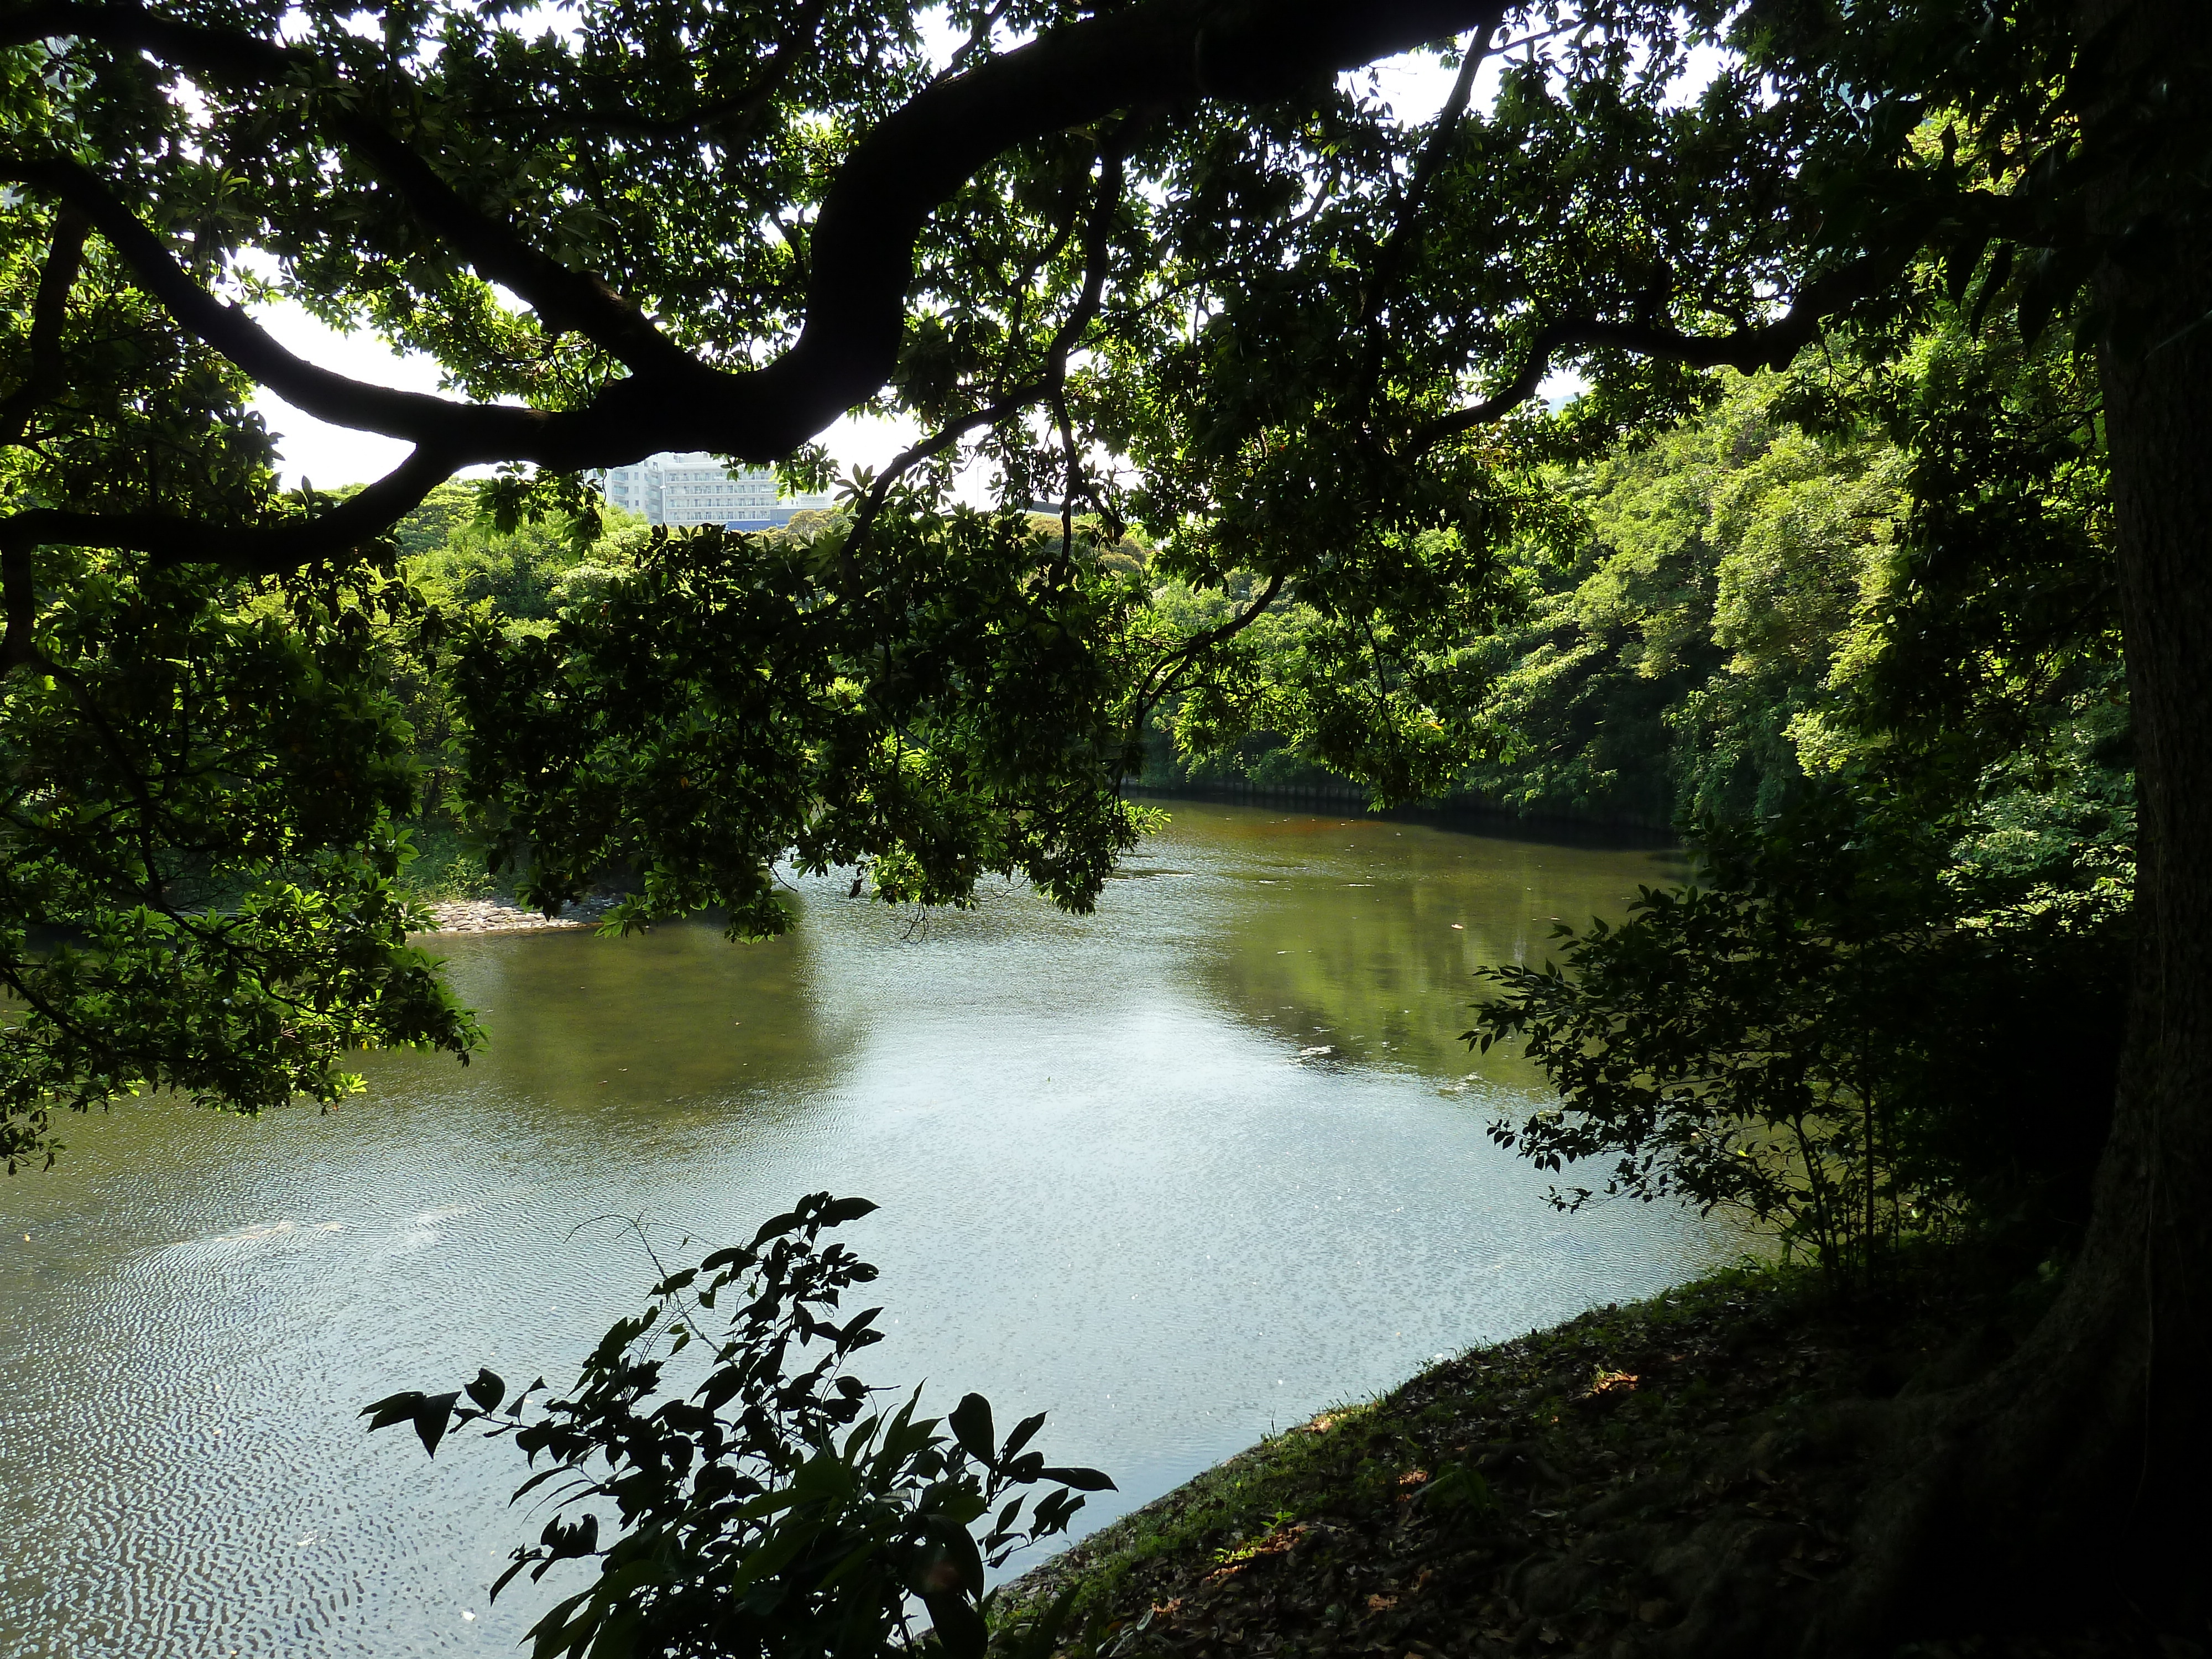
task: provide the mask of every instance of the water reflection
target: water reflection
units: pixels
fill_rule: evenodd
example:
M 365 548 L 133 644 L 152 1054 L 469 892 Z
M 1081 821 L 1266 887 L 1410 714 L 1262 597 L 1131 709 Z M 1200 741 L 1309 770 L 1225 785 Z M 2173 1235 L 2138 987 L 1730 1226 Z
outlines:
M 1615 915 L 1636 884 L 1677 878 L 1682 864 L 1676 854 L 1540 843 L 1383 823 L 1276 815 L 1208 805 L 1178 817 L 1184 833 L 1203 832 L 1222 848 L 1215 879 L 1260 890 L 1224 896 L 1237 925 L 1190 958 L 1223 1011 L 1309 1046 L 1328 1045 L 1364 1064 L 1391 1066 L 1451 1080 L 1469 1075 L 1529 1091 L 1539 1082 L 1531 1067 L 1502 1053 L 1473 1056 L 1459 1041 L 1467 1006 L 1481 993 L 1472 971 L 1486 963 L 1544 959 L 1554 922 Z
M 28 1656 L 507 1653 L 552 1589 L 486 1607 L 483 1589 L 538 1522 L 505 1508 L 517 1467 L 504 1449 L 457 1445 L 431 1464 L 392 1435 L 364 1437 L 358 1405 L 398 1388 L 456 1382 L 482 1360 L 513 1378 L 570 1376 L 582 1348 L 641 1293 L 650 1270 L 621 1217 L 719 1243 L 808 1188 L 865 1193 L 885 1206 L 854 1237 L 881 1265 L 890 1340 L 867 1356 L 870 1379 L 984 1390 L 1006 1412 L 1051 1408 L 1044 1449 L 1114 1472 L 1132 1503 L 1334 1400 L 1387 1385 L 1428 1357 L 1690 1272 L 1714 1247 L 1681 1218 L 1650 1209 L 1562 1219 L 1540 1204 L 1540 1181 L 1489 1146 L 1482 1124 L 1528 1083 L 1510 1064 L 1474 1067 L 1458 1042 L 1474 962 L 1540 953 L 1552 916 L 1616 911 L 1635 884 L 1665 873 L 1656 854 L 1536 846 L 1401 826 L 1187 805 L 1091 918 L 1069 918 L 1012 890 L 926 925 L 811 884 L 792 937 L 743 949 L 688 927 L 617 942 L 569 934 L 451 940 L 454 976 L 495 1034 L 478 1061 L 384 1057 L 366 1103 L 243 1122 L 155 1102 L 79 1124 L 59 1170 L 1 1185 L 0 1649 Z

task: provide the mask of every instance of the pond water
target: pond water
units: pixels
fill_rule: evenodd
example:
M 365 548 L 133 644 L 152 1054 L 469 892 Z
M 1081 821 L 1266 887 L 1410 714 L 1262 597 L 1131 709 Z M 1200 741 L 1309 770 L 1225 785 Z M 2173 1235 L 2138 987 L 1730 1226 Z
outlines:
M 484 1590 L 543 1518 L 505 1504 L 522 1468 L 509 1447 L 460 1440 L 428 1462 L 403 1430 L 367 1437 L 356 1411 L 392 1390 L 454 1387 L 477 1367 L 558 1382 L 653 1276 L 634 1223 L 675 1259 L 738 1238 L 808 1189 L 871 1196 L 884 1207 L 845 1235 L 879 1266 L 887 1341 L 861 1357 L 867 1381 L 988 1394 L 1002 1420 L 1048 1408 L 1040 1449 L 1116 1477 L 1080 1519 L 1097 1525 L 1280 1426 L 1393 1384 L 1432 1357 L 1678 1281 L 1731 1249 L 1685 1214 L 1643 1206 L 1563 1218 L 1541 1202 L 1546 1180 L 1491 1146 L 1484 1126 L 1535 1094 L 1519 1061 L 1472 1059 L 1457 1039 L 1482 962 L 1541 958 L 1553 919 L 1618 914 L 1636 884 L 1674 873 L 1668 854 L 1512 841 L 1418 826 L 1184 802 L 1086 919 L 1002 888 L 970 912 L 916 920 L 816 882 L 798 888 L 799 927 L 770 946 L 730 946 L 708 927 L 674 927 L 620 942 L 574 933 L 439 940 L 494 1040 L 472 1066 L 416 1054 L 375 1058 L 369 1095 L 327 1116 L 301 1109 L 250 1121 L 155 1102 L 67 1124 L 58 1169 L 0 1183 L 0 1650 L 33 1659 L 109 1656 L 507 1654 L 556 1588 Z

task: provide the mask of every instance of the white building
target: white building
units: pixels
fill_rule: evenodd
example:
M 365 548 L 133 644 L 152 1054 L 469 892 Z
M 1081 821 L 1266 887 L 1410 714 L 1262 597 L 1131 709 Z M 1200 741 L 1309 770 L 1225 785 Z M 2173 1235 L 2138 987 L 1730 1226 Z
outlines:
M 642 515 L 653 525 L 678 526 L 785 523 L 796 510 L 830 507 L 834 499 L 826 494 L 780 499 L 773 470 L 747 467 L 733 471 L 708 454 L 663 453 L 635 465 L 606 470 L 600 477 L 602 489 L 611 503 Z

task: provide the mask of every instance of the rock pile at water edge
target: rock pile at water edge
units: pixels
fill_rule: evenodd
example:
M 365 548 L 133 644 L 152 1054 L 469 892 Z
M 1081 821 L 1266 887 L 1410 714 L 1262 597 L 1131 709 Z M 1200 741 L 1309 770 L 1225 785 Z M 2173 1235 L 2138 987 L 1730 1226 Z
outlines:
M 503 898 L 456 900 L 434 903 L 430 907 L 437 932 L 467 933 L 533 931 L 595 926 L 617 900 L 613 895 L 593 895 L 565 906 L 554 917 Z

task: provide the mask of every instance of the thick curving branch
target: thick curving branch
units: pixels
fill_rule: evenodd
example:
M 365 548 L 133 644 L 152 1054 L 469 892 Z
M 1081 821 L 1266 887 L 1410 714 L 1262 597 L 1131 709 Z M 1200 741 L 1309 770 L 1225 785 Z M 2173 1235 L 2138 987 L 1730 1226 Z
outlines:
M 550 331 L 574 331 L 599 346 L 636 374 L 696 370 L 696 362 L 654 327 L 637 307 L 595 273 L 572 270 L 539 252 L 469 204 L 416 152 L 384 127 L 356 112 L 342 112 L 331 118 L 331 129 L 439 235 L 488 281 L 502 284 L 530 303 Z
M 1615 349 L 1703 368 L 1733 368 L 1747 374 L 1760 368 L 1784 368 L 1819 333 L 1826 319 L 1894 280 L 1909 256 L 1910 249 L 1892 255 L 1865 258 L 1807 284 L 1788 312 L 1772 323 L 1715 335 L 1699 335 L 1657 326 L 1590 319 L 1563 319 L 1538 328 L 1520 368 L 1503 388 L 1482 402 L 1415 427 L 1400 453 L 1401 459 L 1412 459 L 1449 438 L 1500 419 L 1534 395 L 1559 350 L 1572 348 Z
M 338 425 L 428 444 L 444 437 L 459 445 L 493 440 L 503 422 L 520 439 L 532 411 L 462 404 L 359 381 L 312 363 L 285 349 L 242 308 L 215 297 L 181 266 L 161 240 L 125 207 L 91 170 L 72 159 L 0 160 L 0 179 L 30 186 L 57 197 L 82 216 L 131 266 L 139 282 L 178 323 L 263 385 L 310 415 Z
M 549 328 L 581 334 L 638 373 L 691 364 L 686 355 L 651 325 L 637 307 L 595 274 L 571 270 L 532 246 L 507 226 L 468 203 L 426 161 L 362 109 L 357 89 L 345 85 L 311 50 L 269 42 L 251 34 L 166 19 L 134 6 L 71 3 L 70 0 L 41 0 L 40 3 L 0 9 L 0 44 L 18 44 L 58 36 L 77 35 L 138 50 L 217 84 L 250 88 L 277 83 L 304 83 L 340 92 L 320 101 L 331 131 L 486 280 L 506 286 L 532 305 Z M 791 67 L 788 60 L 771 69 L 772 84 L 779 84 Z
M 1143 105 L 1184 106 L 1208 97 L 1252 102 L 1285 95 L 1315 78 L 1472 28 L 1495 29 L 1503 0 L 1148 0 L 1127 9 L 1072 23 L 924 90 L 868 134 L 838 173 L 815 223 L 806 319 L 793 346 L 763 370 L 725 374 L 685 360 L 684 387 L 646 392 L 624 381 L 580 409 L 545 416 L 528 440 L 494 407 L 445 404 L 437 436 L 471 447 L 467 460 L 516 459 L 565 470 L 632 461 L 659 448 L 696 447 L 763 464 L 784 457 L 885 384 L 895 365 L 919 236 L 929 216 L 977 170 L 1021 143 Z M 40 3 L 0 9 L 0 42 L 21 42 L 71 33 L 143 49 L 197 71 L 265 82 L 324 74 L 312 54 L 248 36 L 179 23 L 131 7 Z M 465 428 L 449 412 L 463 408 L 494 417 Z M 389 429 L 389 434 L 430 441 L 424 431 Z
M 248 574 L 278 574 L 349 550 L 372 539 L 415 507 L 451 473 L 440 459 L 418 449 L 391 472 L 327 511 L 244 526 L 153 514 L 91 514 L 36 507 L 0 520 L 0 568 L 10 570 L 36 546 L 80 546 L 145 552 L 159 565 L 207 563 Z
M 0 46 L 22 46 L 49 40 L 82 38 L 131 47 L 198 73 L 229 81 L 261 84 L 310 80 L 320 71 L 320 60 L 308 49 L 269 41 L 252 34 L 169 19 L 135 4 L 81 3 L 78 0 L 33 0 L 0 8 Z
M 766 368 L 734 374 L 663 356 L 574 410 L 550 411 L 459 403 L 355 382 L 289 354 L 244 313 L 207 294 L 88 170 L 55 158 L 17 161 L 9 172 L 80 205 L 179 323 L 295 405 L 333 423 L 410 440 L 416 452 L 392 478 L 442 477 L 470 463 L 519 459 L 564 472 L 632 462 L 660 449 L 700 447 L 758 464 L 780 459 L 886 384 L 895 367 L 920 235 L 931 214 L 994 158 L 1029 141 L 1140 106 L 1182 106 L 1210 96 L 1246 102 L 1284 96 L 1319 76 L 1474 27 L 1495 28 L 1503 0 L 1146 0 L 1124 10 L 1072 23 L 924 90 L 862 139 L 834 181 L 815 226 L 806 319 L 794 343 Z M 250 36 L 198 28 L 138 9 L 46 1 L 0 9 L 0 43 L 72 33 L 134 46 L 202 73 L 265 83 L 330 78 L 311 53 Z M 198 550 L 181 555 L 259 569 L 273 558 L 312 559 L 359 540 L 367 504 L 406 495 L 379 484 L 336 514 L 279 528 L 222 532 L 159 518 L 27 513 L 0 525 L 0 552 L 32 537 L 79 544 Z
M 0 635 L 0 674 L 42 661 L 34 640 L 38 607 L 33 552 L 40 546 L 74 545 L 143 551 L 161 565 L 204 562 L 248 574 L 278 574 L 346 550 L 375 537 L 415 507 L 452 473 L 440 460 L 418 450 L 390 473 L 328 511 L 247 527 L 159 514 L 85 514 L 35 507 L 0 520 L 0 609 L 4 609 L 5 629 Z
M 709 447 L 750 459 L 775 459 L 880 388 L 895 362 L 919 236 L 931 213 L 994 157 L 1034 138 L 1142 106 L 1184 106 L 1207 97 L 1255 102 L 1286 95 L 1314 78 L 1474 27 L 1494 28 L 1504 7 L 1496 0 L 1297 0 L 1211 6 L 1199 0 L 1155 0 L 1066 26 L 927 88 L 878 126 L 847 161 L 824 200 L 811 237 L 814 265 L 804 328 L 795 344 L 772 365 L 744 377 L 746 393 Z

